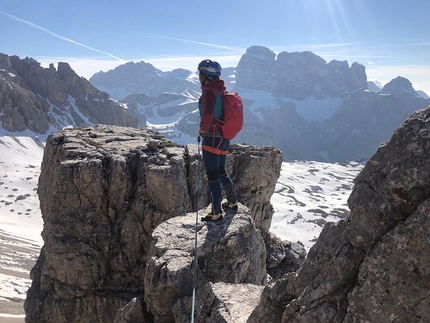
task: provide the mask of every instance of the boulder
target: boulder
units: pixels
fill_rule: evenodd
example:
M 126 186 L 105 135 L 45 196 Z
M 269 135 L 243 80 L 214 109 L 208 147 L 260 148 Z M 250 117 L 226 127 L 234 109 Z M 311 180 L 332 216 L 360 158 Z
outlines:
M 262 291 L 264 287 L 252 284 L 244 284 L 212 283 L 209 282 L 196 291 L 194 322 L 199 323 L 246 323 L 249 316 L 258 303 Z M 186 297 L 181 299 L 173 306 L 173 311 L 175 315 L 175 323 L 185 323 L 190 322 L 191 315 L 190 310 L 192 303 L 191 299 Z
M 238 210 L 229 210 L 222 221 L 203 223 L 199 221 L 197 241 L 198 243 L 197 250 L 198 268 L 197 273 L 200 285 L 210 282 L 215 283 L 221 282 L 233 284 L 246 284 L 263 285 L 266 281 L 267 276 L 266 267 L 266 253 L 264 241 L 260 233 L 256 228 L 253 222 L 248 209 L 240 204 Z M 188 297 L 192 296 L 193 281 L 195 229 L 196 215 L 191 213 L 184 217 L 175 217 L 159 225 L 153 232 L 153 240 L 149 255 L 145 277 L 145 301 L 148 309 L 154 316 L 155 322 L 173 322 L 172 306 L 182 297 Z M 199 296 L 205 300 L 208 296 L 203 293 Z M 209 210 L 203 210 L 203 214 Z
M 125 307 L 119 310 L 115 318 L 114 323 L 132 323 L 141 322 L 141 323 L 150 322 L 145 320 L 145 317 L 143 313 L 142 299 L 134 298 L 125 306 Z

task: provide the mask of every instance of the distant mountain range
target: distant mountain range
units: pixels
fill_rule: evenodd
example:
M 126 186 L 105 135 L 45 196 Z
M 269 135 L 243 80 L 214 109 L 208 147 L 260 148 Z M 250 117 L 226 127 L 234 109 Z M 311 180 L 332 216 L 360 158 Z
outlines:
M 327 61 L 310 52 L 276 53 L 265 47 L 255 46 L 248 48 L 236 67 L 223 68 L 222 76 L 229 91 L 238 91 L 244 100 L 245 112 L 245 129 L 232 141 L 256 145 L 273 145 L 283 151 L 285 160 L 310 160 L 332 162 L 369 158 L 381 143 L 389 139 L 395 129 L 416 110 L 425 108 L 430 104 L 430 100 L 425 93 L 415 91 L 408 80 L 399 76 L 381 88 L 373 82 L 368 82 L 364 66 L 356 62 L 351 65 L 345 61 Z M 162 132 L 168 139 L 183 144 L 196 142 L 199 120 L 197 102 L 201 92 L 196 72 L 182 69 L 164 72 L 145 62 L 129 62 L 110 71 L 95 73 L 89 81 L 77 75 L 67 63 L 59 63 L 58 67 L 42 68 L 35 59 L 0 54 L 0 134 L 11 133 L 38 135 L 42 139 L 51 133 L 68 126 L 82 127 L 100 123 L 146 128 Z
M 10 56 L 0 53 L 0 119 L 1 123 L 0 136 L 6 133 L 11 134 L 38 136 L 43 140 L 50 134 L 68 126 L 84 127 L 89 125 L 101 123 L 134 127 L 139 127 L 138 121 L 129 115 L 121 104 L 109 98 L 108 94 L 97 89 L 87 80 L 77 75 L 67 63 L 59 63 L 57 70 L 52 64 L 47 68 L 43 68 L 36 60 L 27 57 L 21 60 L 18 56 Z
M 238 91 L 245 101 L 245 127 L 234 141 L 255 145 L 275 145 L 283 151 L 285 160 L 344 161 L 370 157 L 383 141 L 388 140 L 395 129 L 416 110 L 427 107 L 430 103 L 429 97 L 421 91 L 417 93 L 410 82 L 402 77 L 398 77 L 381 88 L 375 82 L 368 82 L 364 66 L 355 61 L 350 67 L 347 61 L 332 61 L 328 63 L 320 57 L 310 52 L 281 53 L 277 55 L 269 49 L 261 46 L 252 46 L 244 54 L 236 68 L 224 68 L 222 74 L 230 91 Z M 194 142 L 198 127 L 197 101 L 200 91 L 196 73 L 182 70 L 162 72 L 149 64 L 141 62 L 122 65 L 111 71 L 97 73 L 90 80 L 94 86 L 107 92 L 114 98 L 128 105 L 130 113 L 148 127 L 164 132 L 167 137 L 179 143 Z

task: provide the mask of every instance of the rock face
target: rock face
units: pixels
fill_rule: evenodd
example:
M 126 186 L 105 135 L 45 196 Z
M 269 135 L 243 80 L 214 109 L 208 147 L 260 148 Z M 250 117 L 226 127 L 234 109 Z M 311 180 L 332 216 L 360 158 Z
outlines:
M 276 56 L 274 52 L 262 46 L 251 46 L 242 57 L 237 67 L 237 90 L 244 89 L 260 90 L 272 93 L 281 94 L 293 99 L 302 100 L 312 96 L 316 98 L 323 98 L 327 96 L 344 98 L 357 89 L 367 89 L 367 78 L 364 66 L 355 62 L 349 67 L 348 62 L 344 61 L 343 62 L 334 60 L 328 63 L 320 57 L 310 52 L 305 52 L 301 53 L 297 52 L 292 53 L 284 52 L 280 53 Z
M 238 141 L 258 145 L 274 145 L 283 151 L 284 159 L 289 160 L 299 159 L 338 162 L 368 158 L 377 150 L 381 142 L 385 142 L 410 114 L 429 105 L 430 101 L 423 98 L 414 90 L 411 83 L 407 79 L 399 77 L 386 84 L 383 89 L 376 93 L 368 90 L 367 78 L 364 66 L 358 63 L 349 64 L 345 61 L 331 61 L 327 63 L 320 57 L 310 52 L 282 52 L 277 55 L 265 47 L 253 46 L 243 55 L 238 65 L 236 75 L 237 81 L 236 88 L 246 99 L 244 105 L 246 110 L 244 130 L 237 137 Z M 258 96 L 263 96 L 262 91 L 266 96 L 266 102 L 258 102 Z M 272 95 L 274 103 L 270 103 L 268 92 Z
M 171 322 L 174 316 L 188 315 L 186 310 L 174 312 L 174 305 L 186 303 L 191 295 L 193 249 L 196 206 L 200 209 L 208 206 L 207 182 L 202 163 L 198 161 L 199 150 L 195 144 L 187 147 L 174 144 L 155 132 L 120 127 L 101 125 L 89 128 L 64 130 L 49 137 L 46 144 L 38 191 L 44 224 L 44 246 L 32 274 L 33 283 L 25 302 L 26 322 L 113 322 L 119 309 L 135 297 L 135 302 L 130 304 L 117 316 L 117 320 L 126 320 L 134 315 L 132 308 L 140 305 L 147 310 L 139 311 L 149 321 L 155 317 L 157 322 Z M 243 145 L 232 145 L 228 160 L 228 168 L 235 183 L 241 205 L 236 212 L 226 214 L 225 222 L 200 225 L 198 238 L 199 286 L 218 283 L 235 284 L 241 283 L 263 285 L 267 278 L 267 267 L 276 272 L 279 266 L 285 272 L 296 270 L 304 257 L 304 249 L 296 244 L 281 244 L 269 237 L 268 230 L 273 212 L 270 202 L 281 167 L 282 153 L 274 147 L 251 147 Z M 269 252 L 272 256 L 268 266 L 266 256 Z M 285 263 L 290 263 L 289 268 L 285 268 Z
M 275 68 L 276 60 L 275 62 L 276 54 L 268 48 L 261 46 L 254 46 L 247 49 L 246 54 L 242 56 L 237 67 L 236 73 L 237 83 L 237 89 L 245 88 L 252 90 L 260 90 L 268 92 L 273 91 L 276 86 L 276 79 Z
M 355 187 L 348 201 L 351 212 L 347 219 L 326 226 L 297 274 L 289 274 L 266 286 L 259 305 L 247 322 L 377 322 L 426 322 L 430 320 L 429 308 L 430 294 L 428 286 L 430 271 L 429 237 L 427 233 L 430 223 L 430 166 L 428 162 L 430 155 L 430 107 L 415 113 L 395 132 L 390 140 L 382 145 L 371 158 L 355 181 Z
M 52 64 L 47 68 L 42 68 L 38 62 L 31 58 L 21 59 L 17 56 L 8 56 L 0 53 L 0 119 L 4 130 L 12 132 L 29 130 L 41 135 L 48 135 L 53 131 L 72 125 L 77 126 L 86 126 L 101 123 L 135 127 L 139 126 L 138 121 L 126 113 L 123 107 L 108 98 L 108 94 L 99 91 L 87 80 L 78 76 L 67 63 L 58 63 L 58 72 Z
M 381 89 L 379 93 L 381 94 L 390 95 L 394 95 L 402 93 L 406 96 L 413 98 L 419 98 L 421 97 L 414 89 L 411 82 L 407 79 L 399 76 L 388 83 Z
M 427 106 L 430 102 L 420 97 L 414 90 L 411 83 L 405 78 L 398 77 L 387 84 L 377 93 L 361 90 L 356 91 L 345 99 L 341 107 L 328 119 L 321 124 L 320 135 L 321 141 L 325 144 L 328 156 L 332 160 L 341 160 L 347 156 L 351 159 L 357 159 L 366 156 L 371 156 L 378 148 L 380 143 L 389 139 L 388 134 L 392 134 L 401 124 L 406 119 L 414 112 Z
M 266 281 L 267 276 L 266 267 L 266 253 L 264 241 L 259 230 L 257 230 L 248 210 L 240 206 L 236 212 L 228 211 L 222 222 L 200 223 L 198 230 L 198 269 L 199 287 L 211 283 L 248 284 L 263 285 Z M 172 322 L 174 317 L 173 312 L 173 305 L 183 298 L 188 299 L 192 295 L 193 279 L 193 244 L 195 220 L 195 214 L 189 214 L 186 218 L 178 217 L 169 220 L 159 225 L 152 234 L 154 239 L 150 253 L 152 258 L 148 262 L 145 277 L 145 298 L 147 309 L 153 314 L 155 322 Z M 211 306 L 198 316 L 204 317 Z M 207 298 L 204 294 L 200 294 L 201 302 Z M 191 317 L 191 312 L 189 307 L 186 316 Z M 180 316 L 184 315 L 183 310 L 175 315 Z
M 197 225 L 197 269 L 195 316 L 196 322 L 269 322 L 273 323 L 356 322 L 429 322 L 430 237 L 427 233 L 430 222 L 430 108 L 414 113 L 371 158 L 355 181 L 355 187 L 348 201 L 351 212 L 347 218 L 336 223 L 328 223 L 302 264 L 298 247 L 280 243 L 266 231 L 271 208 L 265 208 L 280 170 L 281 153 L 272 147 L 232 146 L 228 167 L 237 186 L 241 203 L 238 210 L 227 211 L 224 221 Z M 48 141 L 40 178 L 39 191 L 45 225 L 43 235 L 45 244 L 38 261 L 32 272 L 33 284 L 29 291 L 25 305 L 27 322 L 188 322 L 191 314 L 193 277 L 196 207 L 206 212 L 207 196 L 197 197 L 198 177 L 197 146 L 183 147 L 167 141 L 159 134 L 127 128 L 100 126 L 86 129 L 67 130 L 52 136 Z M 273 269 L 273 279 L 266 280 L 269 267 Z M 281 262 L 278 257 L 283 253 L 288 253 Z M 282 262 L 293 264 L 288 268 L 283 267 Z M 208 184 L 202 180 L 202 188 Z

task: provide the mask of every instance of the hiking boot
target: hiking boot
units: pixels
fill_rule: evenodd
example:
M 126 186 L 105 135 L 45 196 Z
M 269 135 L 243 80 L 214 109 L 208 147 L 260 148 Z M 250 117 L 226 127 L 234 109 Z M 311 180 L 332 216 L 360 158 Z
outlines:
M 215 214 L 212 211 L 208 213 L 203 217 L 201 217 L 201 221 L 213 221 L 222 220 L 223 218 L 222 212 Z
M 237 209 L 238 207 L 238 203 L 237 205 L 238 201 L 237 200 L 233 202 L 229 202 L 228 200 L 223 203 L 222 202 L 222 207 L 224 208 L 233 209 Z

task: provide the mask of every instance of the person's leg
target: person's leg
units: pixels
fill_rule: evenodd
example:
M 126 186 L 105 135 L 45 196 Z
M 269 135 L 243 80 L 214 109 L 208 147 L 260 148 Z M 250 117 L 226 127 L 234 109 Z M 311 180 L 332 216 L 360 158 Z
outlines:
M 226 194 L 226 199 L 227 197 L 228 202 L 236 202 L 237 198 L 237 195 L 232 181 L 228 174 L 225 171 L 225 166 L 224 168 L 223 166 L 219 168 L 219 175 L 220 181 Z
M 207 151 L 203 149 L 203 158 L 207 173 L 209 183 L 210 193 L 211 193 L 212 211 L 215 215 L 222 213 L 221 205 L 222 197 L 222 192 L 220 180 L 219 175 L 219 163 L 220 155 Z M 212 137 L 203 137 L 203 144 L 205 145 L 212 146 Z
M 237 195 L 232 181 L 228 174 L 227 174 L 225 170 L 226 162 L 226 155 L 221 155 L 219 161 L 219 175 L 220 181 L 226 194 L 226 197 L 229 203 L 230 202 L 235 203 L 237 200 Z M 227 151 L 230 145 L 230 141 L 225 139 L 224 138 L 220 146 L 220 150 Z

